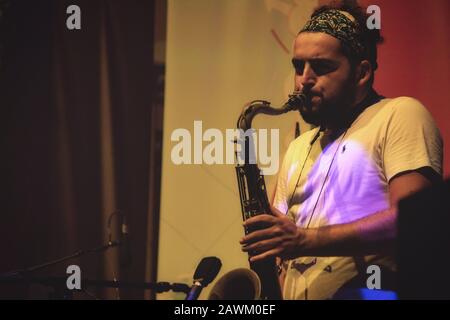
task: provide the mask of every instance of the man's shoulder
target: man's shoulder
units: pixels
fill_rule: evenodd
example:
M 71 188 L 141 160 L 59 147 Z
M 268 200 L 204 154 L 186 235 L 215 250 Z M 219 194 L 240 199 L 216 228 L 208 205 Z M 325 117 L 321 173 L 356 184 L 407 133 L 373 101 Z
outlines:
M 418 126 L 437 127 L 436 123 L 431 113 L 423 103 L 417 99 L 412 97 L 404 96 L 395 98 L 389 99 L 384 107 L 389 114 L 390 122 L 397 123 L 401 123 L 403 127 L 409 123 L 412 126 Z
M 401 97 L 390 98 L 386 98 L 373 105 L 373 108 L 369 108 L 364 112 L 362 117 L 368 119 L 372 119 L 381 123 L 387 124 L 390 123 L 426 123 L 430 125 L 435 125 L 432 115 L 422 102 L 415 98 L 407 96 L 399 96 Z
M 400 97 L 384 99 L 383 101 L 382 107 L 393 113 L 413 113 L 411 114 L 427 112 L 428 113 L 427 109 L 422 102 L 415 98 L 407 96 L 400 96 Z

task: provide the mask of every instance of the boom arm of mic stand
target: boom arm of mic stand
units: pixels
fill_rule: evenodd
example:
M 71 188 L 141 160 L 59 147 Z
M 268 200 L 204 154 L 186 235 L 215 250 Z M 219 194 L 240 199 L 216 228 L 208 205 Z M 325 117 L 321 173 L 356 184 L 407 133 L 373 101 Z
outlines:
M 148 290 L 154 290 L 158 293 L 166 292 L 171 290 L 175 292 L 189 293 L 191 287 L 186 284 L 163 282 L 154 283 L 146 282 L 129 282 L 121 281 L 99 280 L 81 279 L 81 287 L 84 288 L 88 287 L 129 288 Z M 35 283 L 43 285 L 52 286 L 60 285 L 65 286 L 67 278 L 63 277 L 32 277 L 21 275 L 17 275 L 15 276 L 0 276 L 0 284 L 5 283 Z
M 70 255 L 48 262 L 39 265 L 9 272 L 0 275 L 0 279 L 2 278 L 13 277 L 13 278 L 18 276 L 40 270 L 53 265 L 75 258 L 88 254 L 93 253 L 98 253 L 106 250 L 110 248 L 119 246 L 122 244 L 117 241 L 110 241 L 106 244 L 92 249 L 86 250 L 80 250 Z

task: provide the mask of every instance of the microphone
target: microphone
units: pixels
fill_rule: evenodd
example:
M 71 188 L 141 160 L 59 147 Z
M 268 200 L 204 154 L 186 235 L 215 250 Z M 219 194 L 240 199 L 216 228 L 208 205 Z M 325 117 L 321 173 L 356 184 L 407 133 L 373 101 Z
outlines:
M 120 246 L 122 250 L 120 250 L 120 265 L 123 267 L 127 267 L 132 264 L 131 263 L 132 259 L 130 243 L 129 235 L 129 231 L 125 215 L 122 216 L 122 221 L 120 233 Z
M 200 294 L 203 288 L 207 286 L 208 284 L 212 282 L 219 272 L 222 264 L 219 258 L 215 257 L 204 257 L 201 261 L 197 267 L 193 277 L 193 285 L 190 290 L 190 291 L 186 297 L 186 300 L 196 300 Z

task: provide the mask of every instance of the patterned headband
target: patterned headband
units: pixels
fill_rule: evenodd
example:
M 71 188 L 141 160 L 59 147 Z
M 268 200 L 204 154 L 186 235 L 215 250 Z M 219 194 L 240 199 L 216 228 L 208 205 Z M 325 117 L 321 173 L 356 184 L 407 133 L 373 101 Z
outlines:
M 346 12 L 333 9 L 329 9 L 311 18 L 300 32 L 322 32 L 332 36 L 340 40 L 342 44 L 358 57 L 362 56 L 365 50 L 364 46 L 360 40 L 360 36 L 358 30 L 358 23 L 351 20 L 352 16 Z

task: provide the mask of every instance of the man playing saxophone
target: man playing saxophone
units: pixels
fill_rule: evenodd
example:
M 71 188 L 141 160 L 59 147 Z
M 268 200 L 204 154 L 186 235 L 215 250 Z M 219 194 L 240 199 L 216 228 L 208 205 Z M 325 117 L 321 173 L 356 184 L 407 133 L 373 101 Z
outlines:
M 307 102 L 299 109 L 303 119 L 316 126 L 293 141 L 287 150 L 278 178 L 271 213 L 250 218 L 244 222 L 245 227 L 252 229 L 264 228 L 246 235 L 241 241 L 242 250 L 249 253 L 253 262 L 275 257 L 282 258 L 285 275 L 282 296 L 286 299 L 321 299 L 338 298 L 346 289 L 366 287 L 367 267 L 373 264 L 381 268 L 382 289 L 395 291 L 395 275 L 396 267 L 394 257 L 398 200 L 438 181 L 442 178 L 442 138 L 430 114 L 419 101 L 408 97 L 388 99 L 381 96 L 373 89 L 374 75 L 377 66 L 377 45 L 382 41 L 379 30 L 369 30 L 366 26 L 367 15 L 361 7 L 345 5 L 321 6 L 314 13 L 295 39 L 292 63 L 295 69 L 295 91 L 301 91 L 307 98 Z

